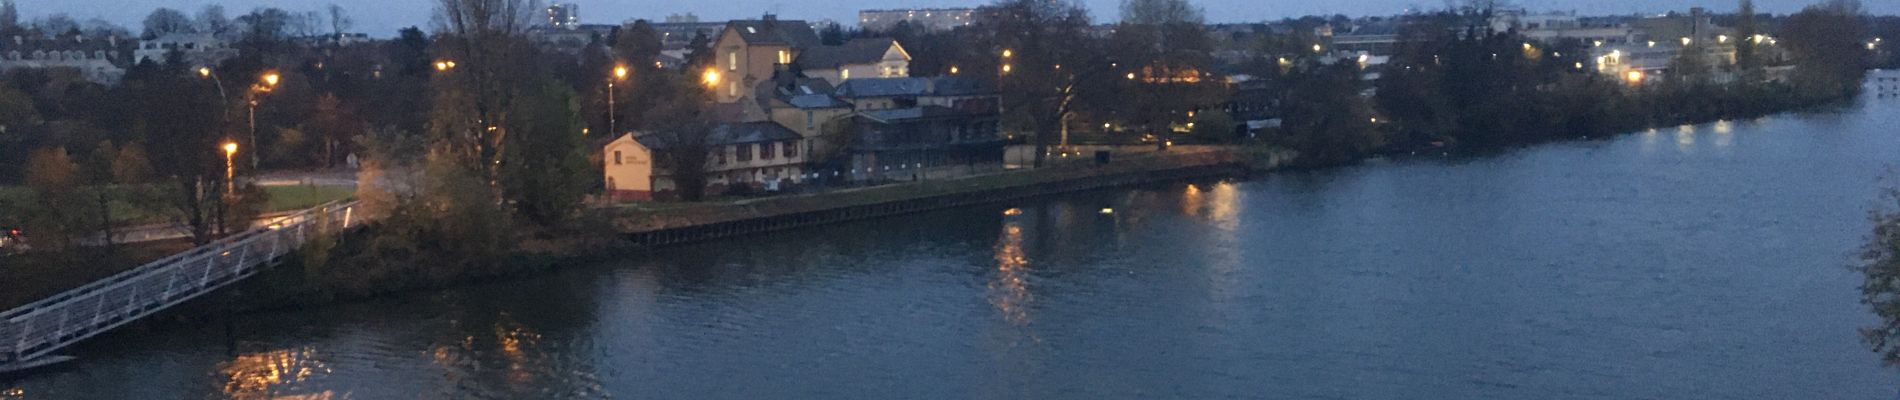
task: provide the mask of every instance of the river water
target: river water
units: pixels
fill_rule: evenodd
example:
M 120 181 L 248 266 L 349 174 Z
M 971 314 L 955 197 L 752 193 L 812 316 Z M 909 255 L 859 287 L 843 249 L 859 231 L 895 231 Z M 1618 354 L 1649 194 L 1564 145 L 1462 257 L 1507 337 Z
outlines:
M 222 324 L 147 323 L 77 346 L 71 366 L 0 383 L 0 399 L 327 398 L 1053 398 L 1892 399 L 1900 380 L 1857 341 L 1856 329 L 1875 321 L 1857 302 L 1858 275 L 1849 270 L 1889 166 L 1900 161 L 1900 100 L 1868 98 L 1847 110 L 1668 128 L 1598 141 L 1547 144 L 1484 157 L 1382 161 L 1326 171 L 1273 174 L 1247 181 L 1180 182 L 938 212 L 680 247 L 528 278 L 314 309 L 242 315 L 231 346 Z

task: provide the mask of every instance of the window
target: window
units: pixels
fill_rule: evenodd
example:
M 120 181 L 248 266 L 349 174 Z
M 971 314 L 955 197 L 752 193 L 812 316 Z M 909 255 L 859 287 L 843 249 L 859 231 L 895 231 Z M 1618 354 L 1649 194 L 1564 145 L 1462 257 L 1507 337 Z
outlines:
M 622 158 L 622 151 L 614 151 L 613 155 L 614 165 L 620 165 L 623 163 Z
M 728 95 L 732 97 L 738 97 L 740 86 L 738 81 L 734 81 L 729 83 L 728 88 Z
M 751 161 L 752 157 L 752 144 L 743 144 L 735 146 L 735 153 L 736 161 L 742 163 Z
M 606 181 L 606 187 L 608 191 L 616 190 L 616 183 L 613 177 L 608 177 Z
M 806 121 L 807 119 L 806 128 L 809 131 L 814 129 L 815 123 L 815 115 L 813 111 L 806 111 Z
M 783 151 L 784 157 L 788 158 L 793 158 L 798 156 L 798 147 L 796 141 L 788 141 L 783 144 Z
M 840 69 L 840 73 L 841 75 L 840 80 L 846 80 L 850 79 L 850 71 L 847 69 Z
M 738 71 L 738 52 L 735 50 L 729 50 L 728 55 L 728 67 L 729 71 Z
M 791 64 L 791 56 L 788 50 L 778 50 L 777 54 L 778 56 L 778 64 Z
M 712 151 L 712 157 L 714 160 L 716 165 L 726 165 L 725 147 L 720 147 Z

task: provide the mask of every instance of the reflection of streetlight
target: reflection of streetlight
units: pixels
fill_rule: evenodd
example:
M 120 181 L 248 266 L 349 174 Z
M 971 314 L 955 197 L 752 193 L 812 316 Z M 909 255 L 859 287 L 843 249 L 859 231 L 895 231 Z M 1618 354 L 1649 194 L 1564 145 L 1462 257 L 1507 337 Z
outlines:
M 234 193 L 234 166 L 232 160 L 234 155 L 238 149 L 238 144 L 234 141 L 227 141 L 222 145 L 222 149 L 225 155 L 227 171 L 227 194 Z
M 1011 73 L 1013 69 L 1012 65 L 1008 64 L 1004 64 L 1001 69 L 1002 73 L 1006 74 Z

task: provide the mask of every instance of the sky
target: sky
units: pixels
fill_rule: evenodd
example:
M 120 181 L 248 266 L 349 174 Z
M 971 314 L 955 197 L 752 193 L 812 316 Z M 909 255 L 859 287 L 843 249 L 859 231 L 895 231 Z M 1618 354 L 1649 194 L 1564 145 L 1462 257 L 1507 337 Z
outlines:
M 96 17 L 138 31 L 144 17 L 154 9 L 166 6 L 192 14 L 207 4 L 221 4 L 231 18 L 258 7 L 277 7 L 296 12 L 317 10 L 332 2 L 345 8 L 355 21 L 355 30 L 379 37 L 393 36 L 396 30 L 408 26 L 426 26 L 437 0 L 15 0 L 24 20 L 62 12 L 82 22 Z M 771 11 L 786 19 L 833 20 L 850 26 L 860 9 L 943 7 L 972 7 L 992 2 L 988 0 L 558 0 L 579 5 L 582 23 L 616 23 L 636 18 L 659 20 L 670 14 L 691 12 L 708 21 L 755 17 Z M 1254 22 L 1306 15 L 1394 15 L 1409 9 L 1443 9 L 1447 0 L 1190 0 L 1205 9 L 1210 22 Z M 1537 11 L 1574 11 L 1585 15 L 1659 13 L 1699 6 L 1719 11 L 1734 10 L 1737 0 L 1514 0 L 1515 4 Z M 1757 10 L 1780 14 L 1791 13 L 1820 0 L 1756 0 Z M 1120 0 L 1081 0 L 1100 22 L 1118 20 Z M 1900 14 L 1900 0 L 1862 0 L 1869 14 Z

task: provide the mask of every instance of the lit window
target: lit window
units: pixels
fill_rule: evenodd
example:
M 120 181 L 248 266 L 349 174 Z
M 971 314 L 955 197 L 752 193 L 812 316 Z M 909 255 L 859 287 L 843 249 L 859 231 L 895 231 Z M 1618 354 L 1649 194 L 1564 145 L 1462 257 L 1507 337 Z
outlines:
M 777 54 L 778 54 L 778 64 L 790 64 L 792 59 L 788 50 L 779 50 Z
M 841 75 L 840 80 L 846 80 L 850 79 L 850 71 L 847 69 L 841 69 L 840 72 Z
M 728 56 L 728 67 L 730 71 L 737 71 L 738 67 L 738 51 L 729 51 Z

